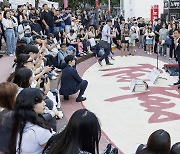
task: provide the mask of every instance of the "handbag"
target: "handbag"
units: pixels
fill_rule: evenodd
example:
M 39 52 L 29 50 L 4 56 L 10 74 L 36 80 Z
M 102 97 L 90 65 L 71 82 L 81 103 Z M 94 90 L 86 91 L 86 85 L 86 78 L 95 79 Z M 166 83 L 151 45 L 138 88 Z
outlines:
M 108 47 L 108 45 L 107 41 L 101 40 L 100 39 L 99 46 L 102 48 L 107 49 Z
M 168 38 L 170 39 L 166 39 L 165 44 L 169 46 L 172 45 L 172 39 Z

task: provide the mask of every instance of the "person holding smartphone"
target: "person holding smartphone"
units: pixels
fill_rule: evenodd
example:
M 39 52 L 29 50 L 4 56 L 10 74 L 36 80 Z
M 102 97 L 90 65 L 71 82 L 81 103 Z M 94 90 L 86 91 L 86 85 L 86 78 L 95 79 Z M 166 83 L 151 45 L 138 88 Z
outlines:
M 28 44 L 32 41 L 33 41 L 31 34 L 31 27 L 29 25 L 29 21 L 28 20 L 24 20 L 23 19 L 22 24 L 19 25 L 18 28 L 19 39 L 26 42 Z

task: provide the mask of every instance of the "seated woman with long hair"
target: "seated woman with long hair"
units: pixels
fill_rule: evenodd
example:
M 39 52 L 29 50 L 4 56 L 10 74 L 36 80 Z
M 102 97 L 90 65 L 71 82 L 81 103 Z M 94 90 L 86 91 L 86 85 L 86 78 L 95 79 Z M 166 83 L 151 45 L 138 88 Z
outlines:
M 24 67 L 25 68 L 21 68 L 16 71 L 14 76 L 13 83 L 17 84 L 19 87 L 18 92 L 20 92 L 25 88 L 30 88 L 33 80 L 32 72 L 31 70 Z M 57 111 L 57 108 L 54 107 L 54 103 L 51 99 L 47 98 L 45 98 L 46 108 L 44 111 L 43 116 L 46 121 L 48 121 L 49 125 L 53 128 L 54 131 L 56 131 L 56 116 L 61 117 L 63 117 L 63 115 L 61 111 Z M 44 96 L 46 96 L 50 88 L 50 82 L 48 78 L 47 84 L 45 81 L 43 86 L 44 92 Z
M 131 153 L 134 154 L 170 154 L 171 140 L 169 133 L 162 129 L 159 129 L 152 133 L 149 137 L 146 145 L 141 144 L 137 147 L 135 152 Z
M 99 154 L 99 143 L 101 136 L 101 130 L 100 125 L 98 119 L 95 114 L 91 112 L 86 109 L 80 109 L 73 114 L 68 123 L 66 127 L 61 133 L 56 135 L 50 139 L 44 151 L 44 154 L 89 154 Z
M 0 154 L 3 154 L 9 152 L 8 144 L 10 136 L 10 133 L 12 129 L 12 122 L 13 110 L 17 93 L 18 91 L 18 86 L 16 84 L 9 82 L 3 82 L 5 83 L 0 83 Z
M 44 94 L 40 90 L 32 88 L 24 88 L 19 94 L 16 99 L 16 102 L 14 110 L 13 124 L 13 128 L 11 133 L 10 144 L 10 154 L 15 154 L 15 153 L 19 154 L 22 153 L 41 154 L 47 142 L 52 135 L 53 134 L 51 129 L 50 128 L 45 122 L 42 117 L 42 113 L 44 112 L 45 107 L 45 103 L 43 100 L 43 96 Z

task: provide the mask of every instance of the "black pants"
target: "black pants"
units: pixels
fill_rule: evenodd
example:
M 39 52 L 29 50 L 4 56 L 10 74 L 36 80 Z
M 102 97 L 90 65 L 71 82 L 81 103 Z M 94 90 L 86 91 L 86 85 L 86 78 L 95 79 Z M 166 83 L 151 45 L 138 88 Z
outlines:
M 53 55 L 45 55 L 45 56 L 47 59 L 46 66 L 50 66 L 57 67 L 58 69 L 58 65 L 57 58 L 52 56 Z
M 157 53 L 157 47 L 159 40 L 159 36 L 155 36 L 155 42 L 154 49 L 154 53 Z
M 103 50 L 105 51 L 105 54 L 103 55 L 102 56 L 99 60 L 102 61 L 104 58 L 107 65 L 109 62 L 108 55 L 110 54 L 111 48 L 111 46 L 108 42 L 108 48 Z
M 78 49 L 78 45 L 76 44 L 68 44 L 72 46 L 76 49 L 76 55 L 80 54 L 79 53 Z
M 172 43 L 170 46 L 170 56 L 169 54 L 170 58 L 173 58 L 173 54 L 175 59 L 175 56 L 176 58 L 175 54 L 174 50 L 175 52 L 175 46 L 173 40 Z
M 179 69 L 179 82 L 180 80 L 180 61 L 178 61 Z
M 78 92 L 80 90 L 78 97 L 79 98 L 80 96 L 81 98 L 84 93 L 87 87 L 88 83 L 86 80 L 82 80 L 82 81 L 78 86 Z
M 98 56 L 98 51 L 99 53 L 100 48 L 99 44 L 94 45 L 96 46 L 91 47 L 92 52 L 93 50 L 94 56 Z
M 87 87 L 88 83 L 86 80 L 82 80 L 77 86 L 77 89 L 75 90 L 76 91 L 70 94 L 69 95 L 71 95 L 76 93 L 80 90 L 78 97 L 78 98 L 82 97 L 82 96 L 84 93 Z M 64 95 L 64 97 L 68 97 L 68 95 L 66 95 Z

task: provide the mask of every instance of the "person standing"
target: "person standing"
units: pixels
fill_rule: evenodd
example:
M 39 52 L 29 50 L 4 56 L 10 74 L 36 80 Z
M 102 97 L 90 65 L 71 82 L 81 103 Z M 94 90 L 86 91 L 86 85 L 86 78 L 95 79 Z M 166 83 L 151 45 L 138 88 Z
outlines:
M 157 53 L 157 46 L 159 42 L 159 32 L 162 27 L 160 18 L 157 22 L 157 25 L 156 25 L 154 30 L 155 34 L 155 42 L 154 49 L 154 53 Z
M 54 15 L 52 11 L 49 11 L 48 6 L 47 4 L 43 4 L 43 10 L 41 14 L 41 18 L 43 25 L 44 23 L 45 29 L 45 34 L 48 35 L 50 34 L 48 33 L 54 33 Z
M 174 40 L 173 34 L 176 28 L 176 25 L 173 23 L 171 26 L 170 24 L 169 37 L 172 41 L 172 43 L 170 45 L 169 58 L 170 61 L 173 57 L 175 58 L 176 57 L 175 53 L 175 49 Z
M 65 31 L 67 35 L 70 31 L 71 29 L 71 23 L 72 19 L 70 18 L 72 18 L 71 11 L 68 7 L 67 9 L 66 7 L 65 12 L 62 17 L 65 23 Z
M 179 67 L 179 78 L 178 82 L 174 83 L 174 85 L 179 85 L 180 83 L 180 29 L 176 29 L 174 32 L 174 40 L 175 48 L 175 52 Z M 179 89 L 180 87 L 180 86 L 178 87 Z
M 113 64 L 109 62 L 108 55 L 110 54 L 111 48 L 111 43 L 110 45 L 111 41 L 111 38 L 113 38 L 113 35 L 111 35 L 111 31 L 112 21 L 111 19 L 107 19 L 106 24 L 103 28 L 102 31 L 102 36 L 101 40 L 106 42 L 108 45 L 108 46 L 105 50 L 104 48 L 105 52 L 100 58 L 98 61 L 98 62 L 102 67 L 102 60 L 105 59 L 106 65 L 113 65 Z
M 161 54 L 166 57 L 167 51 L 167 44 L 165 43 L 166 41 L 169 37 L 169 33 L 167 29 L 166 28 L 166 24 L 164 23 L 163 22 L 162 27 L 159 31 L 159 40 L 161 43 L 160 49 L 159 50 L 159 54 Z
M 6 10 L 8 11 L 5 11 L 3 15 L 4 15 L 4 19 L 3 17 L 2 22 L 5 32 L 6 44 L 7 49 L 7 53 L 9 56 L 13 56 L 15 55 L 16 45 L 16 41 L 15 34 L 14 30 L 15 24 L 12 19 L 10 14 L 10 10 Z
M 142 47 L 143 49 L 144 45 L 144 31 L 145 25 L 144 20 L 141 16 L 140 21 L 138 24 L 139 30 L 140 28 L 139 42 L 139 48 Z

